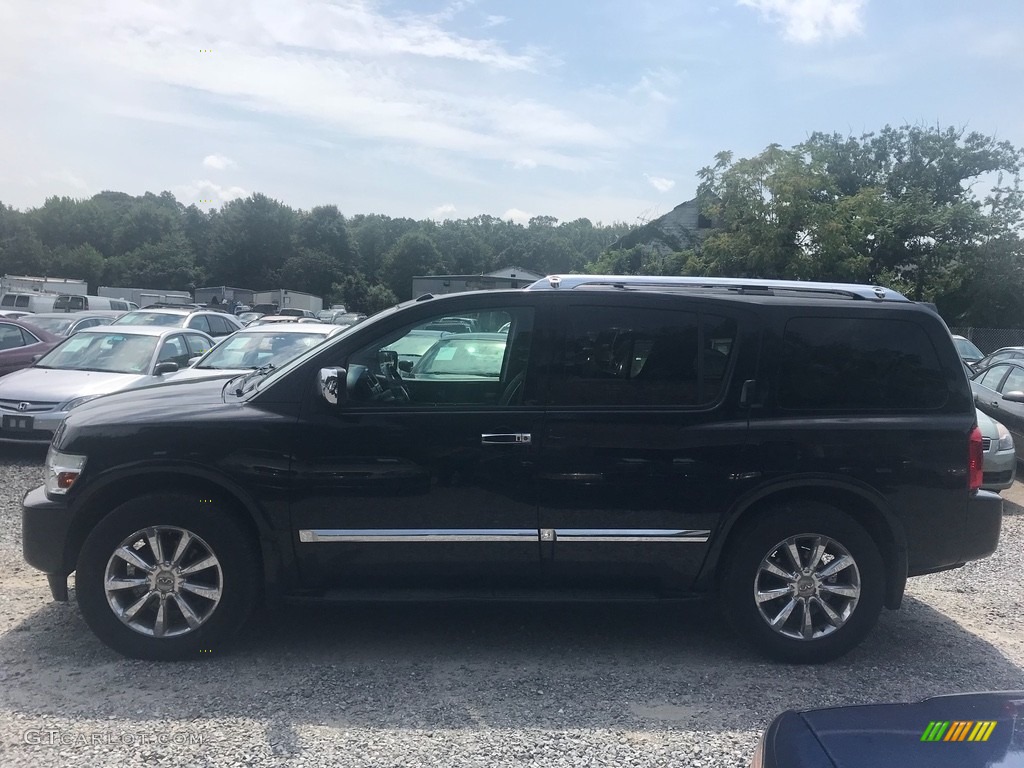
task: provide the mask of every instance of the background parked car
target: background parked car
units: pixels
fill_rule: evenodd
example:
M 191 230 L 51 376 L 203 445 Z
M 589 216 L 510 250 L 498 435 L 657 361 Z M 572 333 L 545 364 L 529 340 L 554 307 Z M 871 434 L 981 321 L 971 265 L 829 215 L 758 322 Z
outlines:
M 499 377 L 501 370 L 507 339 L 505 334 L 466 334 L 448 334 L 435 342 L 423 355 L 408 374 L 409 378 L 420 378 Z
M 977 372 L 971 380 L 971 385 L 977 409 L 1002 423 L 1009 431 L 1013 438 L 1018 459 L 1024 459 L 1024 362 L 1008 361 L 990 366 Z
M 123 311 L 110 310 L 106 311 L 93 311 L 69 313 L 62 312 L 33 314 L 25 321 L 34 326 L 62 337 L 70 336 L 82 329 L 102 325 L 108 325 L 125 313 Z
M 214 338 L 230 335 L 243 326 L 235 316 L 221 312 L 209 310 L 197 310 L 189 308 L 180 308 L 164 307 L 162 308 L 146 308 L 129 312 L 116 320 L 112 325 L 127 325 L 177 327 L 189 328 L 200 331 Z
M 0 311 L 0 317 L 12 319 L 16 319 L 33 314 L 32 312 L 24 310 L 12 310 L 8 311 Z
M 320 323 L 285 323 L 245 328 L 222 340 L 204 355 L 193 362 L 190 367 L 167 376 L 167 381 L 234 376 L 265 365 L 281 366 L 327 338 L 343 331 L 341 327 Z
M 43 329 L 33 327 L 17 320 L 3 318 L 0 322 L 0 377 L 31 365 L 34 358 L 47 352 L 59 342 L 62 338 Z
M 417 329 L 411 331 L 400 339 L 385 347 L 384 349 L 398 353 L 400 370 L 411 371 L 420 358 L 440 339 L 451 334 L 449 332 Z
M 290 315 L 307 318 L 318 319 L 317 314 L 308 309 L 293 308 L 289 307 L 280 309 L 278 313 L 280 315 Z
M 1010 346 L 1001 348 L 987 355 L 973 365 L 974 369 L 979 371 L 992 365 L 998 362 L 1014 360 L 1020 360 L 1024 361 L 1024 347 L 1018 346 Z
M 1017 461 L 1013 436 L 1005 426 L 977 408 L 977 421 L 983 437 L 982 442 L 984 455 L 982 489 L 998 492 L 1010 488 L 1014 483 Z
M 968 365 L 973 367 L 984 357 L 984 353 L 968 339 L 959 335 L 953 335 L 953 340 L 959 355 Z
M 0 442 L 48 442 L 68 411 L 81 403 L 99 396 L 150 384 L 163 375 L 187 366 L 189 359 L 210 349 L 214 343 L 209 336 L 198 331 L 171 328 L 134 326 L 101 326 L 82 330 L 51 349 L 31 367 L 0 378 Z
M 263 313 L 251 311 L 240 312 L 236 317 L 244 327 L 264 316 Z

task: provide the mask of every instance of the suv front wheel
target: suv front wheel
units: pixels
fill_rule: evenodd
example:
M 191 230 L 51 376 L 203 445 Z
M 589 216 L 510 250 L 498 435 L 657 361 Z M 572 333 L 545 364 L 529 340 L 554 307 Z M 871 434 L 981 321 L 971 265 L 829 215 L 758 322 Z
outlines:
M 87 624 L 103 642 L 126 656 L 152 660 L 196 659 L 218 650 L 218 645 L 244 623 L 254 606 L 259 576 L 255 551 L 245 530 L 212 500 L 171 494 L 140 497 L 120 505 L 96 525 L 84 543 L 77 562 L 76 585 L 77 600 Z
M 825 504 L 802 502 L 765 510 L 751 526 L 740 533 L 727 560 L 721 595 L 727 618 L 742 636 L 750 639 L 768 656 L 791 663 L 818 663 L 835 659 L 856 646 L 875 625 L 883 603 L 884 567 L 878 548 L 868 532 L 847 514 Z

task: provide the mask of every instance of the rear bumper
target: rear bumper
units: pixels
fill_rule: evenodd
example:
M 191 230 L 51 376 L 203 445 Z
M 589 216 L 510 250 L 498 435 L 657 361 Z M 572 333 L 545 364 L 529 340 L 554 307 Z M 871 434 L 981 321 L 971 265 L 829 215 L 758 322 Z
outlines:
M 969 499 L 967 516 L 965 521 L 960 561 L 963 562 L 980 559 L 991 555 L 996 549 L 1001 528 L 1003 499 L 997 494 L 982 490 Z
M 22 504 L 23 555 L 27 563 L 49 575 L 66 576 L 70 571 L 64 565 L 64 555 L 71 525 L 72 513 L 66 503 L 49 499 L 46 495 L 44 487 L 40 486 L 27 493 Z

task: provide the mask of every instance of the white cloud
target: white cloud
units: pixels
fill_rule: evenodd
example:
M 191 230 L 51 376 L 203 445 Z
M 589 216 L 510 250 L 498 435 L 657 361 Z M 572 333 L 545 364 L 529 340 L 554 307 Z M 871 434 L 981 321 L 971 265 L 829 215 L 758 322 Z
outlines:
M 457 207 L 453 204 L 449 203 L 445 203 L 433 209 L 432 214 L 432 218 L 446 218 L 457 212 Z
M 862 13 L 868 0 L 737 0 L 738 4 L 759 10 L 764 17 L 783 26 L 785 39 L 803 43 L 812 43 L 824 38 L 840 38 L 861 32 L 863 28 Z
M 532 216 L 533 215 L 517 208 L 510 208 L 502 214 L 501 219 L 523 224 L 527 223 Z
M 680 79 L 679 74 L 664 68 L 646 70 L 636 84 L 630 89 L 630 93 L 643 95 L 656 102 L 671 103 L 675 101 L 674 93 L 679 87 Z
M 231 167 L 235 167 L 236 163 L 232 159 L 220 154 L 212 154 L 205 157 L 202 162 L 206 167 L 218 170 L 223 170 Z
M 508 17 L 500 15 L 487 15 L 483 25 L 486 28 L 496 27 L 506 23 L 511 20 Z
M 647 174 L 643 174 L 650 184 L 658 191 L 664 193 L 668 192 L 674 188 L 676 182 L 674 180 L 663 177 L 651 176 Z

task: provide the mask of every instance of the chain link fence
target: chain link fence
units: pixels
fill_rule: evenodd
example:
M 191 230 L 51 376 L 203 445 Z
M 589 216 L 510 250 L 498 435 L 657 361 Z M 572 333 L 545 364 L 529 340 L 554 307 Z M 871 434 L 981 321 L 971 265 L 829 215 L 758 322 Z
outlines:
M 961 327 L 950 329 L 953 334 L 963 336 L 971 341 L 986 354 L 990 353 L 1000 348 L 1010 346 L 1024 346 L 1024 329 L 998 329 Z

